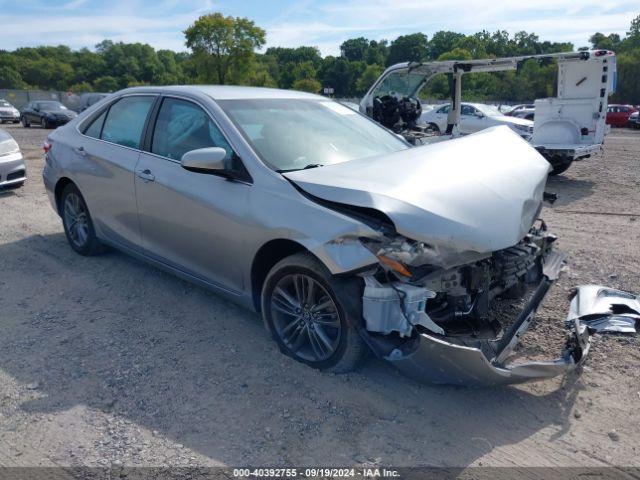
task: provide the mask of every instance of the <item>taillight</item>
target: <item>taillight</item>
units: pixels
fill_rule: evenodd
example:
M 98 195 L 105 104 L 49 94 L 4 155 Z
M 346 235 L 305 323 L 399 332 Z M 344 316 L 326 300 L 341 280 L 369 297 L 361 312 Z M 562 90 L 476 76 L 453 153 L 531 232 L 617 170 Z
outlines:
M 52 146 L 52 144 L 50 140 L 48 139 L 44 141 L 43 146 L 44 153 L 47 154 L 50 150 Z

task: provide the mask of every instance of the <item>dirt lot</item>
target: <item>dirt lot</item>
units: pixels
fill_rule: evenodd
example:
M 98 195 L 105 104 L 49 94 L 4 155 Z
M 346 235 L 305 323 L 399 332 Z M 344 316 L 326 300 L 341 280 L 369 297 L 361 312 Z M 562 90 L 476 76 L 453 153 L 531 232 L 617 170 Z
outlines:
M 316 372 L 282 356 L 267 336 L 258 317 L 205 291 L 114 251 L 93 259 L 78 256 L 67 246 L 60 222 L 48 203 L 40 177 L 43 163 L 40 146 L 48 131 L 4 125 L 19 142 L 27 158 L 29 178 L 23 189 L 0 196 L 0 466 L 71 465 L 292 465 L 495 466 L 640 466 L 640 339 L 612 336 L 595 338 L 591 354 L 581 374 L 525 386 L 496 389 L 474 389 L 423 386 L 405 378 L 384 362 L 371 360 L 356 373 L 338 376 Z M 573 285 L 599 283 L 634 291 L 640 291 L 640 133 L 616 129 L 607 139 L 605 155 L 573 165 L 566 174 L 550 180 L 549 188 L 562 198 L 542 214 L 571 260 L 569 267 L 548 298 L 525 350 L 553 356 L 561 349 L 561 324 L 568 307 L 567 295 Z

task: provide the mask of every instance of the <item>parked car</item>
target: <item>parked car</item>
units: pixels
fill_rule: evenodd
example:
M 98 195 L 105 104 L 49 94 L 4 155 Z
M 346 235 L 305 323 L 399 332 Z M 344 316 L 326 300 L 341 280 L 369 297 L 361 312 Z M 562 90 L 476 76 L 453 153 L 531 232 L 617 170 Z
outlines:
M 463 135 L 479 131 L 494 126 L 501 125 L 505 125 L 509 127 L 521 136 L 525 138 L 529 138 L 533 132 L 533 122 L 527 120 L 514 117 L 510 117 L 503 114 L 495 107 L 488 105 L 473 103 L 461 103 L 460 131 Z M 438 108 L 423 112 L 420 118 L 419 123 L 428 125 L 438 132 L 444 132 L 447 127 L 447 120 L 450 107 L 449 103 Z
M 78 115 L 57 101 L 47 100 L 31 101 L 21 113 L 20 117 L 23 127 L 30 127 L 32 123 L 39 125 L 43 128 L 53 128 L 57 126 L 66 124 Z
M 632 105 L 619 105 L 615 104 L 613 105 L 609 105 L 607 109 L 606 123 L 614 127 L 624 127 L 628 125 L 630 115 L 637 111 Z
M 627 125 L 628 126 L 632 128 L 636 128 L 636 129 L 640 128 L 640 111 L 635 111 L 637 112 L 632 113 L 629 117 Z
M 521 118 L 534 121 L 535 111 L 535 104 L 523 104 L 521 105 L 517 105 L 510 111 L 505 115 Z
M 20 188 L 26 180 L 26 167 L 18 144 L 6 130 L 0 129 L 0 190 Z
M 555 239 L 537 219 L 550 166 L 538 152 L 509 128 L 499 126 L 454 140 L 413 148 L 404 140 L 363 115 L 325 97 L 301 92 L 247 87 L 195 86 L 177 87 L 137 87 L 118 92 L 102 105 L 85 113 L 48 135 L 43 179 L 52 207 L 60 215 L 69 246 L 81 255 L 95 255 L 110 245 L 258 311 L 282 352 L 312 367 L 337 372 L 352 370 L 367 349 L 422 381 L 462 384 L 502 384 L 550 377 L 574 369 L 588 349 L 588 331 L 576 321 L 569 326 L 567 350 L 555 361 L 511 364 L 507 359 L 560 270 L 563 256 L 552 247 Z M 505 333 L 488 308 L 498 294 L 521 297 L 525 284 L 537 285 L 535 295 Z
M 7 122 L 18 123 L 20 120 L 20 112 L 10 103 L 4 99 L 0 98 L 0 124 Z
M 77 109 L 79 113 L 85 110 L 91 106 L 97 103 L 111 94 L 106 93 L 99 93 L 93 92 L 91 93 L 85 93 L 81 94 L 79 102 L 78 109 Z

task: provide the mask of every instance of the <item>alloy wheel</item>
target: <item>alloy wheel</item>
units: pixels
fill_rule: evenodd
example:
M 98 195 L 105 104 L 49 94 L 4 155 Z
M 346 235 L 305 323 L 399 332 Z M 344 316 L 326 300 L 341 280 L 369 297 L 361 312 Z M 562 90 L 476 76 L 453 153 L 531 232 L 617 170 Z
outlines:
M 80 197 L 75 193 L 71 192 L 66 196 L 64 204 L 64 218 L 67 231 L 72 242 L 78 247 L 83 247 L 87 241 L 89 233 L 89 222 L 86 207 Z
M 312 277 L 301 273 L 284 275 L 276 285 L 273 291 L 270 304 L 273 323 L 275 332 L 280 338 L 283 344 L 296 356 L 309 362 L 321 362 L 330 358 L 336 351 L 340 342 L 342 331 L 338 309 L 331 296 L 321 283 Z

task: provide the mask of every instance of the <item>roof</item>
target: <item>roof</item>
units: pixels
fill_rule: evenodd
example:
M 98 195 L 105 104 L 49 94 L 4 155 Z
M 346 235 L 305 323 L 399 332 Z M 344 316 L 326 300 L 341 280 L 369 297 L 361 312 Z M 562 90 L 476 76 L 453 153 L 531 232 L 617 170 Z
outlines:
M 174 93 L 187 92 L 204 94 L 216 100 L 243 99 L 273 99 L 277 98 L 294 99 L 314 99 L 318 100 L 327 98 L 319 95 L 292 90 L 286 90 L 270 88 L 239 86 L 221 85 L 179 85 L 175 86 L 137 87 L 127 89 L 127 92 L 132 92 Z

